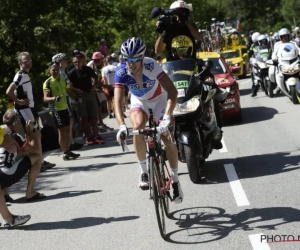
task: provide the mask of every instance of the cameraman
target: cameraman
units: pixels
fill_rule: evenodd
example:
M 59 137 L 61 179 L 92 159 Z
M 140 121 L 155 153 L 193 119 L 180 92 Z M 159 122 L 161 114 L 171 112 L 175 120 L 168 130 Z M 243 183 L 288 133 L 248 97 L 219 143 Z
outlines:
M 196 40 L 201 42 L 201 36 L 197 29 L 195 25 L 190 22 L 189 18 L 191 10 L 187 3 L 180 1 L 176 1 L 171 4 L 170 9 L 165 15 L 160 18 L 156 25 L 157 27 L 156 29 L 159 34 L 159 36 L 155 44 L 155 54 L 162 54 L 165 50 L 166 56 L 166 60 L 169 61 L 179 60 L 179 58 L 176 54 L 172 53 L 172 43 L 173 39 L 179 36 L 186 36 L 191 40 L 193 44 L 193 48 L 191 56 L 196 60 Z M 151 15 L 154 17 L 154 13 Z

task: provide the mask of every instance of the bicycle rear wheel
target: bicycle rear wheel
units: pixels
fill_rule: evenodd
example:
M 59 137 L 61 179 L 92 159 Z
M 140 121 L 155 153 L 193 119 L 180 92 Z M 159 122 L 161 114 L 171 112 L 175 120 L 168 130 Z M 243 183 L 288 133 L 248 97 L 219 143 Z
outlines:
M 161 185 L 161 179 L 159 171 L 159 167 L 156 161 L 152 157 L 149 159 L 150 181 L 151 188 L 152 193 L 152 197 L 154 202 L 156 215 L 160 233 L 162 238 L 165 238 L 166 234 L 165 215 L 163 201 L 163 197 L 161 193 L 162 188 Z

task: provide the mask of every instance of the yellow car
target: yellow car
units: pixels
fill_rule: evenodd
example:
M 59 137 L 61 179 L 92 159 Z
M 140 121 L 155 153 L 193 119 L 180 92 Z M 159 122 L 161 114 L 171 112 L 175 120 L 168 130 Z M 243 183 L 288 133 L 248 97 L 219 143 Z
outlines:
M 225 50 L 221 52 L 221 53 L 227 64 L 237 76 L 246 77 L 247 74 L 250 73 L 250 70 L 248 62 L 248 58 L 247 47 L 245 46 L 236 46 L 229 50 Z

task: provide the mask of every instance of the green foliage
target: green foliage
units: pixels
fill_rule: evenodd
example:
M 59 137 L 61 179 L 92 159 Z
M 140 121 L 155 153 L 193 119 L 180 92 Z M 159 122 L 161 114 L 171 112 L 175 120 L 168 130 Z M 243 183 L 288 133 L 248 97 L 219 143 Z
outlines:
M 0 88 L 0 115 L 5 111 L 7 99 L 5 93 L 6 89 L 11 82 L 18 67 L 16 59 L 18 52 L 27 51 L 32 54 L 33 67 L 30 73 L 34 88 L 34 96 L 38 106 L 44 106 L 42 102 L 42 84 L 48 76 L 47 66 L 53 55 L 60 52 L 70 54 L 75 47 L 87 52 L 88 57 L 98 49 L 100 38 L 106 39 L 111 52 L 118 52 L 121 44 L 125 39 L 131 36 L 139 36 L 146 42 L 148 55 L 153 50 L 156 38 L 155 27 L 156 20 L 151 19 L 150 13 L 153 7 L 158 6 L 168 9 L 173 0 L 154 0 L 150 1 L 140 0 L 59 0 L 2 0 L 0 7 L 0 61 L 1 65 L 0 74 L 2 81 Z M 274 32 L 284 26 L 290 28 L 294 23 L 293 17 L 299 27 L 300 23 L 299 13 L 300 7 L 299 0 L 282 0 L 278 1 L 270 0 L 191 0 L 186 2 L 193 4 L 193 12 L 192 16 L 193 22 L 198 22 L 202 29 L 205 21 L 209 27 L 212 18 L 222 21 L 227 18 L 232 21 L 237 18 L 241 21 L 243 31 L 247 34 L 250 29 L 257 30 L 261 32 Z

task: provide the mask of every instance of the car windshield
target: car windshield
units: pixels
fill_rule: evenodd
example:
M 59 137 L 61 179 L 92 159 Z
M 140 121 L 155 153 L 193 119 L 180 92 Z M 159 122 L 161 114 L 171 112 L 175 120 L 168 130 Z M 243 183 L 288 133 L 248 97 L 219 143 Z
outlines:
M 195 70 L 196 66 L 196 62 L 195 60 L 191 58 L 187 58 L 187 59 L 172 61 L 163 63 L 162 66 L 163 71 L 169 75 L 174 73 L 175 72 L 184 71 L 188 72 L 192 72 Z
M 217 58 L 209 58 L 211 59 L 207 59 L 203 60 L 206 61 L 208 60 L 213 62 L 213 66 L 211 70 L 211 73 L 215 75 L 216 74 L 225 74 L 227 71 L 225 66 L 221 59 Z
M 227 59 L 232 58 L 240 57 L 240 54 L 238 50 L 237 50 L 235 51 L 234 51 L 222 53 L 223 58 Z

